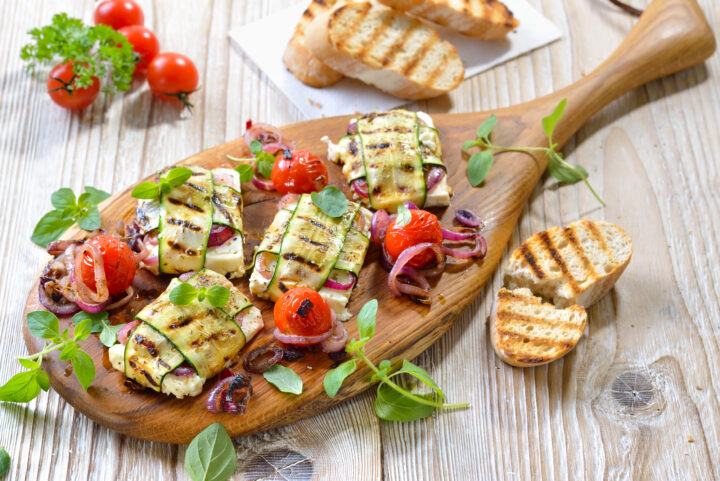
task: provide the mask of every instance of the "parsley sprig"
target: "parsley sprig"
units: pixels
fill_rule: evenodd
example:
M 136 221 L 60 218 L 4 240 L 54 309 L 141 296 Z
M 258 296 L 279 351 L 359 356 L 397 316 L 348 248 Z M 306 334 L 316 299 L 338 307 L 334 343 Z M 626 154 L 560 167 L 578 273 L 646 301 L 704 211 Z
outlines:
M 101 227 L 101 220 L 99 211 L 97 207 L 99 203 L 108 198 L 111 194 L 89 186 L 85 186 L 85 192 L 76 199 L 74 192 L 69 188 L 62 188 L 54 192 L 51 196 L 51 202 L 55 209 L 44 215 L 36 225 L 32 234 L 31 240 L 42 247 L 46 247 L 48 243 L 58 239 L 70 226 L 77 222 L 79 227 L 87 231 L 92 231 Z
M 132 47 L 125 36 L 105 25 L 86 26 L 80 19 L 69 17 L 65 12 L 54 16 L 50 25 L 30 30 L 28 34 L 32 37 L 32 41 L 23 47 L 20 56 L 27 64 L 26 68 L 30 72 L 36 70 L 39 66 L 56 62 L 72 62 L 75 75 L 75 86 L 81 88 L 91 86 L 94 77 L 105 83 L 102 90 L 108 94 L 129 90 L 135 66 L 135 60 Z
M 181 282 L 169 293 L 169 299 L 173 304 L 181 306 L 191 304 L 196 298 L 200 303 L 207 298 L 208 302 L 214 307 L 219 308 L 223 306 L 228 302 L 230 295 L 230 291 L 226 286 L 216 285 L 209 287 L 202 287 L 198 289 L 186 282 Z
M 158 183 L 152 182 L 143 182 L 136 186 L 131 193 L 132 197 L 139 199 L 157 199 L 161 194 L 169 194 L 172 188 L 179 187 L 189 179 L 192 175 L 192 170 L 184 167 L 174 167 L 164 176 L 159 177 Z
M 548 147 L 508 147 L 494 145 L 490 140 L 490 135 L 497 123 L 497 117 L 493 114 L 477 128 L 476 139 L 464 143 L 462 147 L 463 152 L 467 153 L 468 149 L 479 147 L 484 150 L 473 153 L 470 157 L 467 168 L 467 176 L 472 186 L 477 187 L 482 183 L 493 165 L 493 151 L 501 151 L 524 152 L 540 151 L 545 153 L 549 158 L 548 170 L 551 176 L 563 183 L 572 184 L 580 181 L 584 182 L 601 205 L 605 204 L 588 181 L 589 173 L 580 165 L 574 166 L 565 161 L 561 152 L 556 151 L 558 146 L 552 138 L 555 127 L 563 115 L 567 100 L 563 99 L 549 116 L 542 118 L 543 129 L 548 139 Z
M 377 366 L 366 357 L 364 345 L 374 337 L 378 302 L 374 299 L 365 304 L 358 315 L 357 322 L 360 339 L 352 339 L 345 349 L 353 358 L 340 364 L 337 368 L 328 371 L 324 379 L 324 385 L 327 395 L 332 398 L 336 395 L 345 379 L 356 370 L 358 360 L 364 362 L 373 372 L 370 382 L 378 382 L 377 395 L 374 406 L 377 416 L 382 419 L 407 422 L 428 417 L 437 409 L 454 409 L 468 407 L 470 403 L 444 404 L 444 393 L 424 369 L 406 360 L 399 369 L 393 372 L 390 360 L 383 360 Z M 416 394 L 403 387 L 396 376 L 405 375 L 422 383 L 432 391 L 428 394 Z
M 251 182 L 255 171 L 254 164 L 257 164 L 257 171 L 265 178 L 270 179 L 274 165 L 276 160 L 275 156 L 264 151 L 262 143 L 257 140 L 252 140 L 249 147 L 253 158 L 240 158 L 225 154 L 228 159 L 242 163 L 235 168 L 239 175 L 242 183 Z
M 31 401 L 39 394 L 40 390 L 49 391 L 49 378 L 47 374 L 41 367 L 43 358 L 51 352 L 60 350 L 59 360 L 71 361 L 74 373 L 82 387 L 86 390 L 95 377 L 95 367 L 92 359 L 89 354 L 80 349 L 80 343 L 86 340 L 91 333 L 93 321 L 89 318 L 79 321 L 75 327 L 72 336 L 67 328 L 60 333 L 58 317 L 47 311 L 34 311 L 27 314 L 27 329 L 33 336 L 46 340 L 41 351 L 35 354 L 18 359 L 19 363 L 28 370 L 19 373 L 14 376 L 4 385 L 0 387 L 0 401 L 23 403 Z

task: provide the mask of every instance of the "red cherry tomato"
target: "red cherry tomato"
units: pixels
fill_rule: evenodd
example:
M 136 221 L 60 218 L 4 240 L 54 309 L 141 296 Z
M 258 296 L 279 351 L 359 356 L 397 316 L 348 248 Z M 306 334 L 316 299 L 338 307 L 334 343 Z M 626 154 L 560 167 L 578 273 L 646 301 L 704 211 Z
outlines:
M 58 105 L 64 108 L 75 110 L 84 108 L 93 103 L 99 94 L 100 86 L 98 78 L 93 77 L 93 82 L 90 86 L 83 88 L 76 87 L 75 80 L 75 75 L 73 71 L 72 62 L 68 62 L 57 65 L 53 68 L 48 76 L 46 84 L 48 92 L 52 100 Z
M 108 285 L 108 290 L 111 295 L 116 295 L 126 290 L 130 285 L 134 278 L 136 270 L 136 264 L 134 255 L 128 245 L 115 237 L 104 235 L 99 235 L 87 241 L 87 242 L 97 246 L 101 253 Z M 95 291 L 94 260 L 90 253 L 86 251 L 81 267 L 81 275 L 84 282 L 91 290 Z
M 129 25 L 144 25 L 144 15 L 140 6 L 132 0 L 105 0 L 96 7 L 94 14 L 94 22 L 96 25 L 101 24 L 107 25 L 116 30 Z
M 141 25 L 132 25 L 121 28 L 117 31 L 125 36 L 133 47 L 133 51 L 138 54 L 138 60 L 136 61 L 134 75 L 136 77 L 143 76 L 147 74 L 148 67 L 153 58 L 159 53 L 159 43 L 153 32 Z
M 278 158 L 273 167 L 271 177 L 274 186 L 280 194 L 295 193 L 297 194 L 308 193 L 322 190 L 328 183 L 328 171 L 325 165 L 318 156 L 314 155 L 307 151 L 301 150 L 296 150 L 291 153 L 290 158 L 287 158 L 287 151 Z
M 395 261 L 404 250 L 415 245 L 428 242 L 438 244 L 442 244 L 443 236 L 441 227 L 436 216 L 429 212 L 418 209 L 409 210 L 411 216 L 411 220 L 407 225 L 400 227 L 396 227 L 396 217 L 391 221 L 386 232 L 385 243 L 386 250 Z M 435 258 L 432 252 L 425 251 L 408 262 L 408 265 L 415 268 L 421 268 L 425 266 Z
M 156 55 L 150 63 L 147 74 L 147 79 L 152 92 L 156 96 L 169 99 L 176 99 L 183 102 L 185 106 L 191 108 L 192 104 L 188 101 L 188 96 L 198 88 L 199 78 L 198 70 L 190 59 L 181 54 L 164 52 Z
M 316 336 L 328 332 L 332 326 L 332 316 L 330 307 L 324 299 L 314 290 L 304 287 L 296 287 L 283 294 L 277 301 L 274 307 L 274 317 L 276 325 L 282 334 L 305 336 Z

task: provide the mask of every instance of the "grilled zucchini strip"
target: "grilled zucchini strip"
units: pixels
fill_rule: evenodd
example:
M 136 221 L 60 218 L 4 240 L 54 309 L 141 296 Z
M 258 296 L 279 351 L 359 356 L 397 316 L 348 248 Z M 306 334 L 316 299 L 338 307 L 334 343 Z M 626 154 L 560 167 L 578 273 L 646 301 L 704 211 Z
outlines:
M 241 193 L 229 186 L 214 184 L 214 191 L 212 195 L 213 213 L 213 224 L 226 225 L 243 236 L 242 212 L 243 214 L 243 202 Z
M 140 385 L 160 392 L 164 376 L 179 366 L 185 359 L 168 338 L 146 323 L 141 323 L 128 338 L 125 347 L 125 376 L 132 379 Z

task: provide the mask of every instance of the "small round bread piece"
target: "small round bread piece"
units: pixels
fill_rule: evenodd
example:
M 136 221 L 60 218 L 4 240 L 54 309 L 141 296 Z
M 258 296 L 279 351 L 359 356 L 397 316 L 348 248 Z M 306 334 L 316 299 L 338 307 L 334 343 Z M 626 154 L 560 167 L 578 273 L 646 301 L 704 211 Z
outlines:
M 541 299 L 532 295 L 530 290 L 523 288 L 512 290 L 501 288 L 498 294 L 491 318 L 490 333 L 493 346 L 497 354 L 505 362 L 516 367 L 530 367 L 542 365 L 560 358 L 573 349 L 582 336 L 587 320 L 587 314 L 583 306 L 575 305 L 562 309 L 557 308 L 551 304 L 543 303 Z

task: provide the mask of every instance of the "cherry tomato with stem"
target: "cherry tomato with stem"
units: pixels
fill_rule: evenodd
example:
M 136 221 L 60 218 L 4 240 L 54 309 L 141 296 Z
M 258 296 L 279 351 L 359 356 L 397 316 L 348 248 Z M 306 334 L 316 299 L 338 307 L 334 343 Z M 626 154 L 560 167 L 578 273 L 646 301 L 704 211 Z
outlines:
M 127 38 L 129 43 L 133 46 L 133 54 L 136 59 L 135 69 L 133 75 L 135 77 L 141 77 L 147 74 L 148 67 L 153 58 L 158 54 L 160 47 L 159 43 L 154 33 L 142 25 L 131 25 L 119 29 L 118 32 L 122 34 Z
M 116 30 L 131 25 L 144 25 L 144 14 L 140 6 L 132 0 L 105 0 L 98 4 L 94 13 L 94 23 L 97 25 L 102 24 L 107 25 Z
M 101 253 L 110 295 L 116 295 L 126 290 L 133 281 L 136 270 L 135 256 L 129 246 L 116 237 L 104 235 L 99 235 L 86 241 L 97 247 Z M 94 271 L 94 258 L 89 252 L 85 252 L 82 262 L 80 275 L 85 284 L 92 290 L 96 290 Z
M 277 301 L 274 307 L 274 315 L 275 323 L 280 332 L 287 335 L 306 336 L 318 336 L 326 333 L 332 328 L 332 314 L 328 303 L 314 290 L 304 287 L 296 287 L 283 294 Z
M 99 79 L 96 77 L 92 77 L 93 83 L 86 87 L 77 87 L 76 82 L 76 75 L 73 70 L 73 66 L 72 61 L 56 65 L 49 74 L 46 83 L 48 93 L 52 100 L 58 105 L 64 108 L 74 110 L 83 109 L 92 104 L 98 96 L 100 89 Z
M 293 193 L 298 194 L 321 191 L 328 183 L 328 171 L 325 165 L 318 156 L 314 155 L 307 151 L 301 150 L 295 150 L 293 151 L 285 151 L 276 161 L 272 170 L 271 179 L 276 190 L 281 194 Z
M 148 66 L 147 80 L 153 94 L 159 97 L 181 101 L 185 107 L 191 109 L 194 105 L 188 100 L 189 95 L 198 89 L 199 77 L 197 68 L 189 58 L 181 54 L 168 52 L 164 52 L 156 55 Z
M 421 243 L 432 243 L 440 245 L 443 239 L 441 227 L 437 218 L 434 214 L 420 209 L 409 210 L 412 219 L 404 226 L 400 227 L 396 225 L 397 217 L 392 220 L 388 227 L 385 238 L 385 247 L 389 255 L 396 260 L 405 249 Z M 415 268 L 423 268 L 436 257 L 431 251 L 426 251 L 414 257 L 408 263 L 408 265 Z

